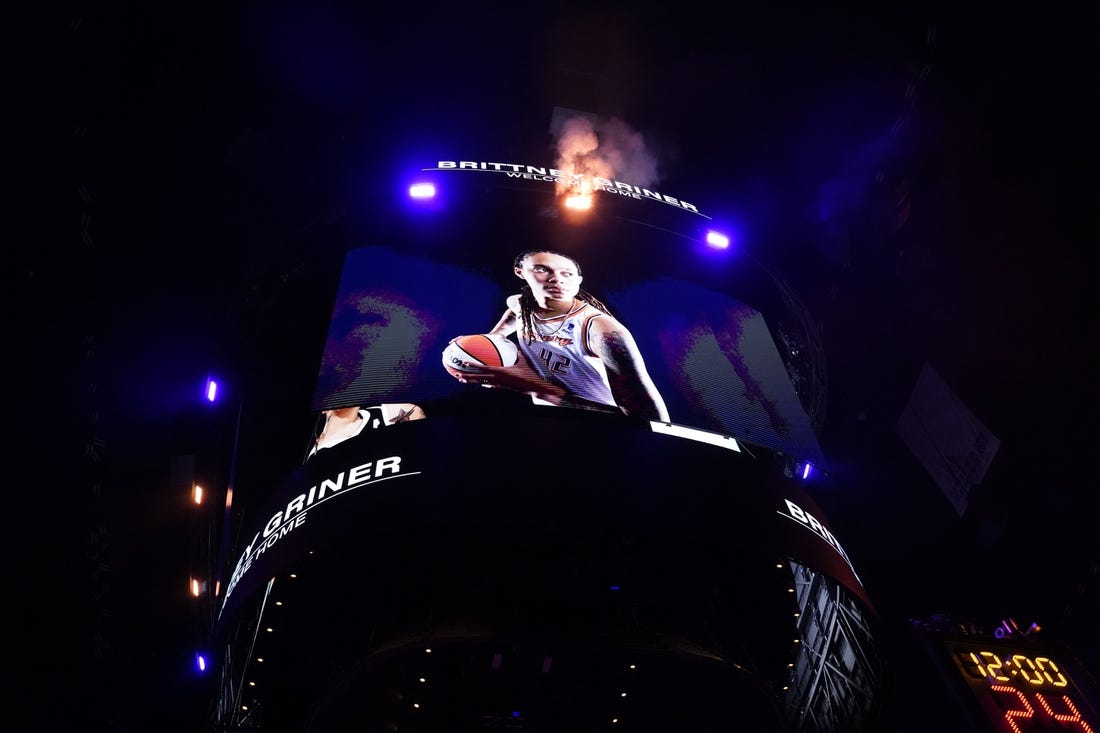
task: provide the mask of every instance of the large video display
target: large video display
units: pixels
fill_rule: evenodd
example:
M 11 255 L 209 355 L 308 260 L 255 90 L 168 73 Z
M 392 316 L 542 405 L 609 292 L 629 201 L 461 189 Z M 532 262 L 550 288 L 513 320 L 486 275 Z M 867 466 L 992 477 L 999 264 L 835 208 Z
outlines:
M 341 409 L 355 416 L 374 406 L 376 424 L 432 416 L 433 411 L 499 407 L 503 395 L 538 408 L 604 412 L 711 431 L 820 465 L 825 461 L 763 315 L 735 283 L 753 275 L 723 276 L 738 266 L 722 259 L 736 256 L 703 248 L 694 236 L 706 219 L 695 207 L 670 197 L 597 193 L 592 210 L 569 213 L 554 188 L 528 178 L 459 169 L 441 174 L 440 204 L 407 213 L 408 220 L 347 251 L 320 366 L 313 407 L 335 422 Z

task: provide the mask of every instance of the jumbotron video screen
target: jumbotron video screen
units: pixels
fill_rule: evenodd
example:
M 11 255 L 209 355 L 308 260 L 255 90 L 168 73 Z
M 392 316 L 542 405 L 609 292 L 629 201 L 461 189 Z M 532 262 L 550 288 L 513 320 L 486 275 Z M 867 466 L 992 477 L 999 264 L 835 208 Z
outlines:
M 486 386 L 514 392 L 537 406 L 595 409 L 718 433 L 820 466 L 826 463 L 759 303 L 772 284 L 763 270 L 737 249 L 713 250 L 700 239 L 710 217 L 690 202 L 624 182 L 592 177 L 593 205 L 588 211 L 571 211 L 562 205 L 561 180 L 589 180 L 545 166 L 428 160 L 420 169 L 436 188 L 434 200 L 406 211 L 406 221 L 346 251 L 312 403 L 316 411 L 384 405 L 414 405 L 430 417 L 433 408 L 459 398 L 473 405 Z M 505 359 L 526 361 L 525 378 L 463 376 L 452 345 L 455 338 L 492 333 Z M 521 294 L 537 290 L 525 313 Z M 547 298 L 555 299 L 558 311 L 538 308 Z M 546 387 L 529 388 L 535 378 Z

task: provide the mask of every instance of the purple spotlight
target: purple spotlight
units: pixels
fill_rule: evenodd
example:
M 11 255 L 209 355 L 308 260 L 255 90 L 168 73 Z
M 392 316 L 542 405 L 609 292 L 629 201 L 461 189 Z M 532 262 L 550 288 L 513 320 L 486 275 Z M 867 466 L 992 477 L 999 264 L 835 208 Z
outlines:
M 715 230 L 708 230 L 705 239 L 706 243 L 713 248 L 718 249 L 726 249 L 729 247 L 730 241 L 728 236 Z
M 808 479 L 812 469 L 812 465 L 808 462 L 804 464 L 802 475 L 802 479 L 804 480 Z
M 212 378 L 208 378 L 205 389 L 205 399 L 212 404 L 216 399 L 218 386 L 216 381 Z
M 434 184 L 427 182 L 411 184 L 409 190 L 409 196 L 414 199 L 419 200 L 425 200 L 434 198 L 436 191 Z
M 206 672 L 206 661 L 204 655 L 199 652 L 196 656 L 196 665 L 199 672 Z

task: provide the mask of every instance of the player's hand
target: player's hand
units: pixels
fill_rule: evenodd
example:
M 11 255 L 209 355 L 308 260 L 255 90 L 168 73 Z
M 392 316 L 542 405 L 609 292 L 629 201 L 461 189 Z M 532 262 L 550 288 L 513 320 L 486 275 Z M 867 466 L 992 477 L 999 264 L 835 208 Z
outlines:
M 546 380 L 534 370 L 527 358 L 521 352 L 517 364 L 507 367 L 479 367 L 479 381 L 483 386 L 509 389 L 552 404 L 559 404 L 566 392 L 563 388 Z
M 498 367 L 479 364 L 468 364 L 469 371 L 461 381 L 490 388 L 498 387 L 533 394 L 543 391 L 549 385 L 533 368 L 525 355 L 520 351 L 515 365 Z

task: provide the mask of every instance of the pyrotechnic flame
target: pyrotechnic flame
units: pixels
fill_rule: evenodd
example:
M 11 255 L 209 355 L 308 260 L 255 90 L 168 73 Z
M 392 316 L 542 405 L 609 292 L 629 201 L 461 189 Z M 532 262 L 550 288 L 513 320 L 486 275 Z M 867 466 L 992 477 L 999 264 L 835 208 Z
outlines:
M 571 179 L 559 181 L 556 185 L 556 194 L 564 199 L 565 206 L 575 209 L 588 209 L 594 204 L 595 178 L 611 181 L 618 177 L 640 186 L 653 186 L 658 180 L 656 160 L 646 151 L 642 136 L 617 118 L 601 119 L 577 111 L 563 117 L 556 109 L 551 131 L 556 136 L 557 169 L 569 174 Z
M 574 210 L 587 210 L 592 208 L 594 196 L 591 194 L 570 194 L 565 196 L 564 201 L 565 207 Z
M 594 201 L 594 186 L 590 178 L 577 178 L 571 184 L 567 186 L 564 196 L 564 205 L 568 208 L 575 210 L 587 210 L 592 208 Z

